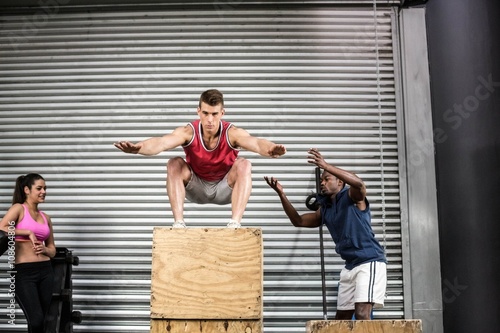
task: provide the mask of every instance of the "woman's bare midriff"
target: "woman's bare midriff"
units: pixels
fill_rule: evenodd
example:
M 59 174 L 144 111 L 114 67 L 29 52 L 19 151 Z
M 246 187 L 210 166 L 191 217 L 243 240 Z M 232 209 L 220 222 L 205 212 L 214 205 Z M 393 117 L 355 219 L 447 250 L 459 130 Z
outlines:
M 36 254 L 33 248 L 33 245 L 31 241 L 16 241 L 15 252 L 16 250 L 15 256 L 16 260 L 15 261 L 16 264 L 25 263 L 36 262 L 47 261 L 51 259 L 47 256 L 42 254 Z

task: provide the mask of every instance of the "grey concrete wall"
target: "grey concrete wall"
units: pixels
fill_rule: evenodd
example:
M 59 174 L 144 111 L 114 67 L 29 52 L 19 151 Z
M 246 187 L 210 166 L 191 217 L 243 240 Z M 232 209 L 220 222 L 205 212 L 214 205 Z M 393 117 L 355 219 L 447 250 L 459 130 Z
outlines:
M 429 52 L 437 183 L 444 322 L 445 333 L 468 333 L 472 332 L 495 333 L 500 331 L 500 319 L 499 295 L 500 269 L 497 263 L 500 252 L 500 218 L 497 210 L 500 204 L 500 26 L 500 0 L 429 0 L 426 6 L 426 16 Z

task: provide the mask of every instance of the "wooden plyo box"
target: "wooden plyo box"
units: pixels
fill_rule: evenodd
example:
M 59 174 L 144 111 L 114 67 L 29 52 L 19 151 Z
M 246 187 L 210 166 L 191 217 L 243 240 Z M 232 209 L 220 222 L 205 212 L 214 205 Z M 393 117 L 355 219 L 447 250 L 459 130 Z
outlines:
M 258 333 L 262 332 L 263 294 L 263 249 L 261 228 L 187 228 L 183 229 L 163 228 L 154 228 L 153 235 L 151 289 L 151 332 L 239 332 L 247 332 Z
M 422 333 L 422 324 L 421 320 L 358 320 L 354 321 L 348 320 L 315 320 L 306 322 L 306 333 Z

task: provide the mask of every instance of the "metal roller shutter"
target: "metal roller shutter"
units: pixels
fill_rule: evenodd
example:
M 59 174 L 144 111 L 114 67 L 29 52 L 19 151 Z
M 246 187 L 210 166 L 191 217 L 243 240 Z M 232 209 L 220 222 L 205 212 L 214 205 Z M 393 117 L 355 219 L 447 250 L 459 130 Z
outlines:
M 48 187 L 47 202 L 40 207 L 53 218 L 57 246 L 70 248 L 80 259 L 80 265 L 73 268 L 74 308 L 83 312 L 83 323 L 74 327 L 75 332 L 148 332 L 152 227 L 172 225 L 172 218 L 165 190 L 165 165 L 168 158 L 183 154 L 181 148 L 151 158 L 124 154 L 112 147 L 113 142 L 124 139 L 135 141 L 164 134 L 196 118 L 197 101 L 202 90 L 215 87 L 225 93 L 226 119 L 256 135 L 285 144 L 289 152 L 281 159 L 268 159 L 241 151 L 253 163 L 253 190 L 243 221 L 245 227 L 262 227 L 264 236 L 264 323 L 266 332 L 303 332 L 307 320 L 322 319 L 322 305 L 318 230 L 297 229 L 291 226 L 276 195 L 264 182 L 263 175 L 275 176 L 281 181 L 294 205 L 305 213 L 305 198 L 315 189 L 314 168 L 306 162 L 306 149 L 317 146 L 329 162 L 357 173 L 368 185 L 375 233 L 386 247 L 389 260 L 389 282 L 386 308 L 375 312 L 376 318 L 403 318 L 403 276 L 392 21 L 393 11 L 389 6 L 376 10 L 377 30 L 372 7 L 295 6 L 287 8 L 243 7 L 236 4 L 229 8 L 209 6 L 205 9 L 136 7 L 121 10 L 108 8 L 58 9 L 57 14 L 36 17 L 25 13 L 1 15 L 0 50 L 0 151 L 1 155 L 0 208 L 5 212 L 9 208 L 15 177 L 28 172 L 39 172 L 46 178 Z M 198 205 L 186 203 L 186 221 L 189 226 L 225 226 L 230 214 L 230 206 Z M 336 285 L 342 264 L 326 231 L 325 241 L 329 314 L 335 313 Z M 23 331 L 22 313 L 18 310 L 18 325 L 12 327 L 5 322 L 6 310 L 3 305 L 0 309 L 0 330 Z M 8 302 L 4 278 L 0 282 L 0 302 Z

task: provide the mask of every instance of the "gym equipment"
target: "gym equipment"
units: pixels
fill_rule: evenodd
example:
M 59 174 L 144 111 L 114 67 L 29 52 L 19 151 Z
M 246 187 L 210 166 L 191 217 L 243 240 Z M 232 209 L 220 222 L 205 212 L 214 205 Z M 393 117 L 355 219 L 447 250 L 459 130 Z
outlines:
M 54 272 L 54 284 L 52 300 L 50 306 L 46 319 L 46 333 L 73 333 L 73 323 L 81 324 L 82 316 L 81 311 L 73 311 L 72 289 L 72 265 L 79 265 L 79 258 L 74 256 L 71 251 L 66 248 L 61 247 L 57 247 L 55 256 L 51 260 L 52 265 Z

